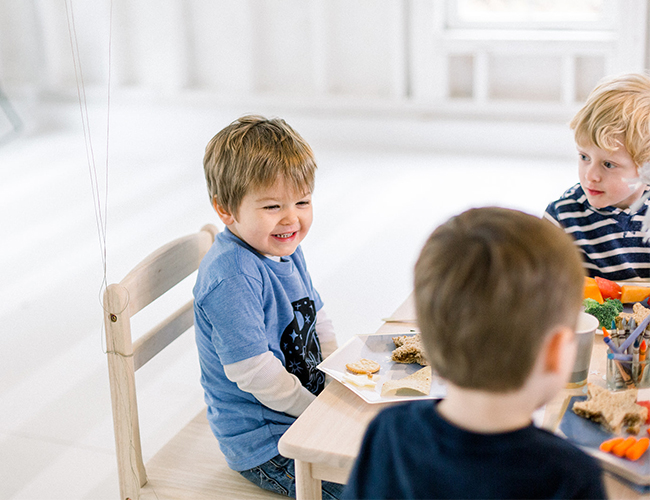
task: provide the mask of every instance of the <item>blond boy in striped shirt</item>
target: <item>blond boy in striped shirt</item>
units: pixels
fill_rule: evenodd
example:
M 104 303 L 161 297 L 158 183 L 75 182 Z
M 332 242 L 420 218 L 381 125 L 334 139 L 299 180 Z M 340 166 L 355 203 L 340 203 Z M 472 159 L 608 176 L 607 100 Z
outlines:
M 650 202 L 646 199 L 650 194 L 648 185 L 639 178 L 639 168 L 650 161 L 650 77 L 642 74 L 628 74 L 605 80 L 594 89 L 583 107 L 569 124 L 574 131 L 579 158 L 578 163 L 579 183 L 569 189 L 557 200 L 548 205 L 544 217 L 562 228 L 573 237 L 583 255 L 584 267 L 590 276 L 599 276 L 613 280 L 650 279 L 650 245 L 645 238 L 647 234 L 643 229 L 643 222 Z

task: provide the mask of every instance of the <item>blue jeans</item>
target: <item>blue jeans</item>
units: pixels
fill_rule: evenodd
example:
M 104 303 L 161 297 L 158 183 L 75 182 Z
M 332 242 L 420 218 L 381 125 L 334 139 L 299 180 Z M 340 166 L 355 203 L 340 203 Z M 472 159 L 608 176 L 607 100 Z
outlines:
M 263 464 L 254 468 L 239 472 L 243 477 L 264 489 L 292 498 L 296 497 L 294 460 L 278 455 L 277 456 Z M 345 485 L 324 481 L 322 483 L 322 496 L 323 500 L 339 500 Z

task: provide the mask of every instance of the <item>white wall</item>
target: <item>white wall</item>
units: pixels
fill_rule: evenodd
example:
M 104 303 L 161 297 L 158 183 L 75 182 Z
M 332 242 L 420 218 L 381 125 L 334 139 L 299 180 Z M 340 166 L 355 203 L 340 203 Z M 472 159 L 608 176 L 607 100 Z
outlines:
M 270 94 L 308 98 L 323 93 L 385 98 L 391 95 L 393 69 L 402 50 L 394 45 L 401 29 L 398 23 L 403 10 L 403 2 L 395 0 L 316 1 L 288 0 L 159 0 L 114 0 L 112 11 L 112 44 L 111 63 L 112 83 L 118 87 L 131 86 L 162 93 L 177 92 L 183 89 L 200 89 L 220 95 Z M 5 2 L 0 5 L 0 72 L 4 85 L 18 92 L 33 85 L 41 92 L 68 93 L 74 89 L 75 77 L 71 59 L 70 36 L 76 36 L 86 86 L 105 86 L 107 78 L 110 6 L 106 0 L 96 2 L 36 0 L 32 2 Z M 67 16 L 74 17 L 75 32 L 68 31 Z
M 282 115 L 291 110 L 368 118 L 381 115 L 409 121 L 415 127 L 413 137 L 427 136 L 420 146 L 478 150 L 484 146 L 506 153 L 513 143 L 503 138 L 493 120 L 508 120 L 525 135 L 520 139 L 534 149 L 539 127 L 552 123 L 564 126 L 597 81 L 606 74 L 643 70 L 647 62 L 647 10 L 646 0 L 619 0 L 614 31 L 586 31 L 577 35 L 557 30 L 533 36 L 526 32 L 450 29 L 445 20 L 446 0 L 128 0 L 66 1 L 35 0 L 0 3 L 0 87 L 21 106 L 23 116 L 38 122 L 41 102 L 64 99 L 76 101 L 83 90 L 87 99 L 103 102 L 108 96 L 110 46 L 110 86 L 112 99 L 121 103 L 144 100 L 237 105 L 247 112 L 267 109 Z M 376 130 L 376 143 L 390 141 L 391 131 Z M 481 132 L 460 135 L 446 131 L 462 131 L 465 123 Z M 543 152 L 557 140 L 538 145 Z M 374 133 L 361 131 L 362 141 Z M 532 124 L 529 133 L 520 128 Z

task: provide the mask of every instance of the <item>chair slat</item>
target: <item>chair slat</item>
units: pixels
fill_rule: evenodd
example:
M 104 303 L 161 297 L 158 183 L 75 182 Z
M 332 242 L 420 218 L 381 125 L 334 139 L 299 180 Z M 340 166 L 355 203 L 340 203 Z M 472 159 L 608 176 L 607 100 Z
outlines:
M 196 270 L 200 262 L 212 243 L 212 235 L 206 231 L 202 231 L 197 234 L 186 236 L 173 241 L 151 254 L 132 270 L 127 275 L 120 283 L 129 291 L 129 317 L 133 315 L 165 293 Z
M 138 370 L 172 342 L 190 328 L 193 324 L 193 300 L 190 301 L 144 335 L 134 342 L 133 347 L 133 353 L 134 370 Z

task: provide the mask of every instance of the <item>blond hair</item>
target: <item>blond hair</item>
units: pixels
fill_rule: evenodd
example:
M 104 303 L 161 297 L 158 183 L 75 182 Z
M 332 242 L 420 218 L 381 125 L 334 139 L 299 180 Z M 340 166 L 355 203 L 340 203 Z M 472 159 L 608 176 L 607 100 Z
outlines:
M 278 118 L 269 119 L 255 115 L 247 115 L 236 120 L 216 134 L 207 145 L 203 162 L 207 186 L 211 201 L 216 200 L 219 205 L 229 213 L 236 216 L 244 196 L 251 191 L 272 186 L 279 179 L 284 179 L 288 186 L 301 194 L 311 193 L 314 189 L 316 162 L 311 148 L 304 139 L 283 120 Z
M 584 273 L 579 253 L 570 237 L 561 230 L 546 221 L 518 211 L 492 207 L 469 210 L 449 220 L 434 231 L 424 246 L 415 267 L 414 290 L 417 316 L 426 353 L 431 365 L 438 374 L 457 386 L 493 392 L 504 392 L 520 388 L 529 376 L 546 335 L 559 325 L 575 328 L 583 292 Z
M 637 167 L 650 160 L 650 77 L 644 74 L 627 74 L 603 80 L 591 93 L 585 104 L 569 124 L 574 131 L 576 143 L 584 146 L 591 144 L 608 151 L 613 151 L 623 145 L 637 165 Z

